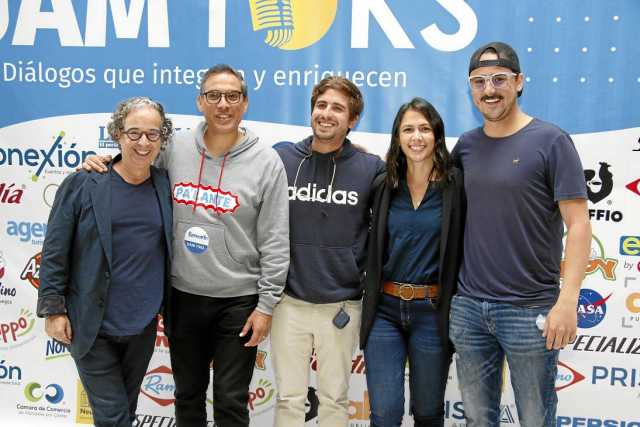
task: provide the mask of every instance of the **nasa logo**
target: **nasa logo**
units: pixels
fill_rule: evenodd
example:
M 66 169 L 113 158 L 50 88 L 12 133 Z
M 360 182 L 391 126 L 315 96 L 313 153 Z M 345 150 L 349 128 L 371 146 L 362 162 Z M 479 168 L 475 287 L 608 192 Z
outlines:
M 606 314 L 606 301 L 611 297 L 612 293 L 604 298 L 596 291 L 590 289 L 582 288 L 580 293 L 577 311 L 578 315 L 578 328 L 591 328 L 597 326 L 604 318 Z

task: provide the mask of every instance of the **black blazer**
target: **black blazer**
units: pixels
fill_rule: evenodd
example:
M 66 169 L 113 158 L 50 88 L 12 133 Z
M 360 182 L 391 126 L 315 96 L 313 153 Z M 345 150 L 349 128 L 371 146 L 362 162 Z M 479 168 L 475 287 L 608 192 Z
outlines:
M 73 336 L 69 350 L 74 358 L 82 358 L 94 343 L 102 322 L 106 308 L 105 303 L 110 283 L 112 254 L 111 213 L 111 195 L 110 174 L 89 173 L 81 170 L 67 177 L 59 188 L 49 218 L 47 232 L 43 247 L 40 275 L 41 282 L 38 294 L 37 314 L 40 318 L 55 314 L 67 313 L 71 323 Z M 164 301 L 165 313 L 169 303 L 170 273 L 172 250 L 172 206 L 170 182 L 166 171 L 151 166 L 151 178 L 159 199 L 165 239 L 165 276 Z M 109 166 L 109 171 L 120 158 L 120 153 Z M 170 326 L 165 315 L 165 332 Z
M 466 200 L 464 194 L 462 171 L 454 167 L 451 172 L 443 189 L 442 224 L 439 267 L 439 277 L 440 291 L 438 309 L 438 325 L 445 350 L 452 353 L 453 349 L 448 337 L 450 300 L 456 288 L 458 272 L 461 263 Z M 365 348 L 382 292 L 383 276 L 382 278 L 383 259 L 388 242 L 387 229 L 388 210 L 392 193 L 384 178 L 375 191 L 372 207 L 373 211 L 372 224 L 368 242 L 368 252 L 366 272 L 364 283 L 364 292 L 360 339 L 360 347 Z

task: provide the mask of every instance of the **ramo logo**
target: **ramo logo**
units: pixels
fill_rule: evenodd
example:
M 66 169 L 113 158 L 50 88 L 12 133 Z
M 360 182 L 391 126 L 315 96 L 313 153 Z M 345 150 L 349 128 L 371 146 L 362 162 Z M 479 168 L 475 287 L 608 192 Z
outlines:
M 583 288 L 580 292 L 577 311 L 578 317 L 578 328 L 591 328 L 596 326 L 604 319 L 606 312 L 606 301 L 611 297 L 612 293 L 604 298 L 597 292 L 593 290 Z
M 559 361 L 558 364 L 558 368 L 555 385 L 555 390 L 559 391 L 571 386 L 585 379 L 585 376 L 581 374 L 563 362 Z
M 62 141 L 65 135 L 65 131 L 60 131 L 53 143 L 48 149 L 38 149 L 30 148 L 26 149 L 18 148 L 0 148 L 0 166 L 9 165 L 29 166 L 35 168 L 29 171 L 31 175 L 31 180 L 35 182 L 44 174 L 45 168 L 68 169 L 70 172 L 80 165 L 90 155 L 96 155 L 95 151 L 76 151 L 76 143 L 71 143 L 70 147 L 65 147 Z
M 266 31 L 264 42 L 269 46 L 285 50 L 296 50 L 305 48 L 319 41 L 326 33 L 334 21 L 337 10 L 337 0 L 331 0 L 320 2 L 312 2 L 289 0 L 250 0 L 252 24 L 254 31 Z
M 7 227 L 6 231 L 7 235 L 18 237 L 21 242 L 30 242 L 31 244 L 41 246 L 43 243 L 47 228 L 47 223 L 33 223 L 25 221 L 17 222 L 10 219 L 7 223 Z
M 172 372 L 169 367 L 162 365 L 148 372 L 144 378 L 140 392 L 161 406 L 167 406 L 173 404 L 175 400 L 174 395 L 175 385 L 173 379 Z
M 41 261 L 42 253 L 40 252 L 30 258 L 27 262 L 20 276 L 21 279 L 29 282 L 34 288 L 39 289 L 40 284 L 39 273 Z
M 27 309 L 21 309 L 17 319 L 7 323 L 0 323 L 0 344 L 8 344 L 17 343 L 23 337 L 31 332 L 35 324 L 35 319 L 33 313 Z
M 25 398 L 31 402 L 39 402 L 44 397 L 50 404 L 59 404 L 64 397 L 64 392 L 62 387 L 57 384 L 50 384 L 44 387 L 36 382 L 30 382 L 25 387 L 24 392 Z
M 594 235 L 592 235 L 591 246 L 589 258 L 589 261 L 586 268 L 586 274 L 590 275 L 599 271 L 602 275 L 604 279 L 615 282 L 616 278 L 615 270 L 618 264 L 618 259 L 608 258 L 605 253 L 604 247 L 600 240 Z M 561 261 L 561 277 L 563 276 L 564 260 L 564 250 L 563 253 L 563 258 Z M 563 239 L 563 247 L 565 246 L 566 240 L 566 233 Z
M 632 192 L 637 195 L 640 196 L 640 178 L 639 178 L 627 184 L 626 185 L 625 187 Z

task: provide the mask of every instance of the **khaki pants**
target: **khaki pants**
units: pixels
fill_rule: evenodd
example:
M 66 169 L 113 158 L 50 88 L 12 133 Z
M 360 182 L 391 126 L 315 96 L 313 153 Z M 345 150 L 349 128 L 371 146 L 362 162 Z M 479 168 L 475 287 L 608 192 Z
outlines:
M 277 401 L 275 415 L 275 427 L 302 427 L 305 422 L 305 403 L 308 391 L 311 355 L 314 348 L 317 356 L 317 394 L 319 399 L 318 422 L 319 427 L 340 427 L 349 425 L 348 403 L 348 390 L 352 367 L 352 358 L 358 341 L 361 313 L 361 301 L 349 301 L 327 304 L 313 304 L 285 295 L 274 311 L 271 336 L 272 353 L 277 389 Z M 343 329 L 339 329 L 331 322 L 342 306 L 350 316 L 349 322 Z

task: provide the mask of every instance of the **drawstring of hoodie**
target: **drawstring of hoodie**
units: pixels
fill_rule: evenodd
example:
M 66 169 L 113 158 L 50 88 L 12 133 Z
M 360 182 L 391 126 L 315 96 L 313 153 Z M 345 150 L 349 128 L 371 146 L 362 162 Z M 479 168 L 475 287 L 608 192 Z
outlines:
M 201 152 L 201 158 L 199 170 L 198 179 L 195 198 L 192 213 L 195 213 L 195 210 L 198 204 L 197 202 L 201 185 L 202 173 L 203 173 L 205 156 L 205 152 L 204 148 Z M 221 189 L 221 185 L 225 164 L 229 154 L 228 152 L 224 155 L 223 159 L 217 185 L 217 191 L 215 197 L 215 205 L 217 208 L 218 202 L 218 196 Z M 220 213 L 219 212 L 216 208 L 216 212 L 219 217 Z
M 296 174 L 294 180 L 293 187 L 297 189 L 297 182 L 301 168 L 304 162 L 312 157 L 312 152 L 304 156 L 300 162 L 297 168 Z M 335 178 L 337 166 L 334 154 L 331 158 L 333 165 L 331 176 L 329 183 L 329 187 L 327 188 L 332 188 Z

